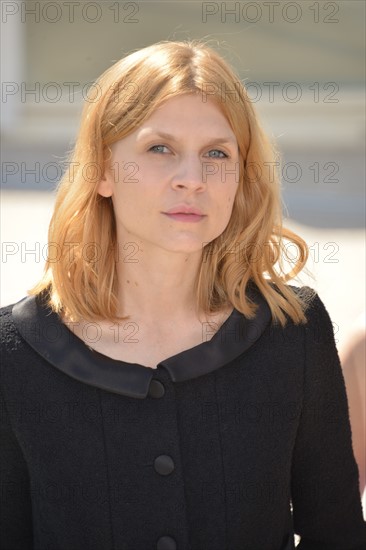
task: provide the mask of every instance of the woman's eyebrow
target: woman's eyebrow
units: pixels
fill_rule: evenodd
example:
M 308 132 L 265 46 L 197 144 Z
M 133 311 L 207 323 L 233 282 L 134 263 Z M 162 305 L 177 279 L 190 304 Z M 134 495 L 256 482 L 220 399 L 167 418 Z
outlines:
M 221 143 L 225 143 L 233 145 L 237 148 L 237 141 L 231 136 L 223 136 L 221 137 L 210 138 L 206 141 L 208 145 L 212 145 Z M 171 134 L 161 131 L 156 130 L 152 130 L 148 134 L 144 134 L 140 139 L 148 139 L 154 136 L 158 136 L 171 141 L 176 142 L 179 140 Z

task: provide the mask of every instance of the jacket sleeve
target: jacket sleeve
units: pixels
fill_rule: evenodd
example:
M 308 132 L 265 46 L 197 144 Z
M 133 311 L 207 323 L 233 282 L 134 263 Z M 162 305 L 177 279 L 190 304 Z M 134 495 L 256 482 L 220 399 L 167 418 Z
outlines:
M 359 472 L 353 453 L 347 396 L 343 375 L 335 342 L 332 323 L 323 303 L 316 294 L 307 312 L 308 322 L 305 326 L 305 359 L 302 409 L 293 454 L 291 483 L 294 529 L 301 539 L 297 550 L 366 550 L 366 524 L 363 519 L 359 486 Z
M 32 515 L 28 469 L 20 446 L 12 429 L 4 400 L 0 388 L 0 467 L 1 477 L 0 520 L 0 550 L 33 550 L 33 540 Z

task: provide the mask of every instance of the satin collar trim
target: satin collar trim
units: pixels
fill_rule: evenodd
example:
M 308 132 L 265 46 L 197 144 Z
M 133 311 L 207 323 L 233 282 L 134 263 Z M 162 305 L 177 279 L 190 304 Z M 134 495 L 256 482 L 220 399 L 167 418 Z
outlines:
M 155 372 L 161 367 L 165 368 L 174 382 L 187 381 L 210 373 L 231 362 L 242 354 L 256 342 L 264 331 L 271 318 L 270 308 L 258 289 L 251 287 L 247 293 L 249 298 L 259 305 L 254 319 L 248 319 L 241 313 L 235 309 L 210 340 L 183 351 L 160 362 L 155 369 L 114 359 L 90 349 L 87 345 L 63 324 L 58 315 L 42 302 L 39 296 L 26 297 L 14 305 L 12 309 L 13 320 L 23 339 L 41 356 L 52 365 L 67 375 L 81 382 L 115 393 L 136 398 L 145 398 L 148 394 L 150 383 Z

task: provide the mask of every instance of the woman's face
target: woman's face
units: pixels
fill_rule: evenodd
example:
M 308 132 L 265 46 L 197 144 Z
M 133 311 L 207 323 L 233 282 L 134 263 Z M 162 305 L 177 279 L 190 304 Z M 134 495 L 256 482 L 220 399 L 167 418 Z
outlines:
M 112 146 L 111 168 L 99 185 L 98 191 L 104 197 L 112 196 L 117 226 L 118 243 L 137 243 L 144 251 L 148 247 L 157 247 L 166 251 L 190 253 L 199 251 L 223 232 L 229 222 L 239 179 L 239 156 L 237 140 L 228 122 L 216 104 L 212 100 L 204 101 L 200 95 L 187 94 L 166 100 L 139 128 Z

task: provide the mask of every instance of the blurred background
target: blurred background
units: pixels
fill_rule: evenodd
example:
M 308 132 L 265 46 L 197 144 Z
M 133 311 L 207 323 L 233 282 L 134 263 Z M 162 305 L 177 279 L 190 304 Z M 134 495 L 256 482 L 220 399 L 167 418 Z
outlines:
M 122 2 L 116 1 L 38 2 L 28 1 L 1 1 L 2 46 L 1 51 L 2 98 L 1 103 L 2 128 L 1 133 L 2 181 L 1 212 L 2 251 L 1 270 L 1 306 L 20 300 L 41 275 L 47 248 L 47 229 L 52 210 L 55 189 L 63 170 L 62 164 L 76 137 L 83 100 L 88 100 L 88 90 L 93 81 L 117 60 L 132 51 L 161 40 L 183 40 L 189 38 L 206 38 L 234 67 L 245 84 L 265 127 L 282 153 L 282 177 L 285 224 L 300 234 L 310 245 L 309 273 L 305 273 L 293 284 L 307 284 L 318 291 L 333 321 L 337 345 L 340 351 L 348 345 L 356 327 L 364 327 L 365 320 L 365 206 L 364 193 L 365 171 L 365 95 L 365 5 L 364 1 L 230 2 L 168 1 Z M 358 387 L 365 388 L 365 370 L 358 371 Z M 364 441 L 360 453 L 360 460 L 365 461 Z M 365 426 L 365 403 L 360 412 Z

